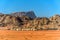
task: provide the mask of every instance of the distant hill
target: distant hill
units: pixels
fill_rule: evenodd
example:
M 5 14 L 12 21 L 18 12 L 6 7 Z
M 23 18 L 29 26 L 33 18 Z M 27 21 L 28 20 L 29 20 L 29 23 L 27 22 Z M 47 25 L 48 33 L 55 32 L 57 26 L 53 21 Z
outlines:
M 23 16 L 27 16 L 34 19 L 35 17 L 36 19 L 36 16 L 34 12 L 32 11 L 28 11 L 30 12 L 17 12 L 10 14 L 13 16 L 17 16 L 22 17 Z

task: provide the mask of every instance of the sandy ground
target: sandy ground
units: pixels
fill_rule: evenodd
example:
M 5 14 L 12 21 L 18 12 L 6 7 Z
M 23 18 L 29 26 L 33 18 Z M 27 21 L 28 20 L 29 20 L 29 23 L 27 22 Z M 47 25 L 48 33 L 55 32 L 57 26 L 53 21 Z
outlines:
M 13 31 L 9 30 L 11 31 L 7 30 L 0 30 L 0 40 L 60 40 L 60 31 L 57 30 L 53 31 Z

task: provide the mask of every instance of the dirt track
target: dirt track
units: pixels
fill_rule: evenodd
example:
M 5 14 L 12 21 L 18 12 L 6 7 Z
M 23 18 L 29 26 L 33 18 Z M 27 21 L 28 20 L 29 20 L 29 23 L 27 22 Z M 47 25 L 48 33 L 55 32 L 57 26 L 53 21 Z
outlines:
M 4 30 L 0 30 L 0 40 L 60 40 L 60 31 L 55 31 L 57 30 L 53 31 L 12 31 Z

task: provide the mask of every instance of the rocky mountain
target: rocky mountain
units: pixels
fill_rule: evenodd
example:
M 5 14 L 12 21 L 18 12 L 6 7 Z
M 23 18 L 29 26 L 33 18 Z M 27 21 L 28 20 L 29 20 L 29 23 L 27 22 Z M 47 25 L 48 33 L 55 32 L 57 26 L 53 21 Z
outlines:
M 60 30 L 60 15 L 55 15 L 49 18 L 45 17 L 37 17 L 35 16 L 34 18 L 33 14 L 34 16 L 33 12 L 27 12 L 28 13 L 25 12 L 20 12 L 16 13 L 15 15 L 15 12 L 13 16 L 13 14 L 0 14 L 0 29 L 3 30 Z M 26 15 L 24 14 L 26 13 Z M 29 13 L 30 13 L 30 14 L 29 15 Z M 20 16 L 20 14 L 21 14 L 21 15 Z M 31 15 L 31 16 L 30 17 L 30 15 Z
M 17 16 L 22 17 L 23 16 L 27 16 L 31 18 L 36 18 L 36 16 L 33 11 L 28 11 L 30 12 L 17 12 L 10 14 L 13 16 Z

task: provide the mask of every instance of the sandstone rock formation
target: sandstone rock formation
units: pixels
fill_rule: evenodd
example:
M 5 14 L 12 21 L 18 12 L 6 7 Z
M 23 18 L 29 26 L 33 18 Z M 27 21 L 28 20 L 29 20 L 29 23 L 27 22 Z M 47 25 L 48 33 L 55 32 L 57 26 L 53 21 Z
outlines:
M 45 17 L 37 17 L 35 16 L 34 18 L 33 14 L 34 16 L 33 12 L 27 12 L 28 13 L 25 12 L 21 12 L 19 13 L 14 14 L 16 13 L 13 14 L 15 15 L 11 14 L 13 15 L 9 14 L 0 14 L 0 29 L 3 30 L 60 30 L 60 15 L 56 15 L 49 18 Z M 26 13 L 26 15 L 24 14 Z

